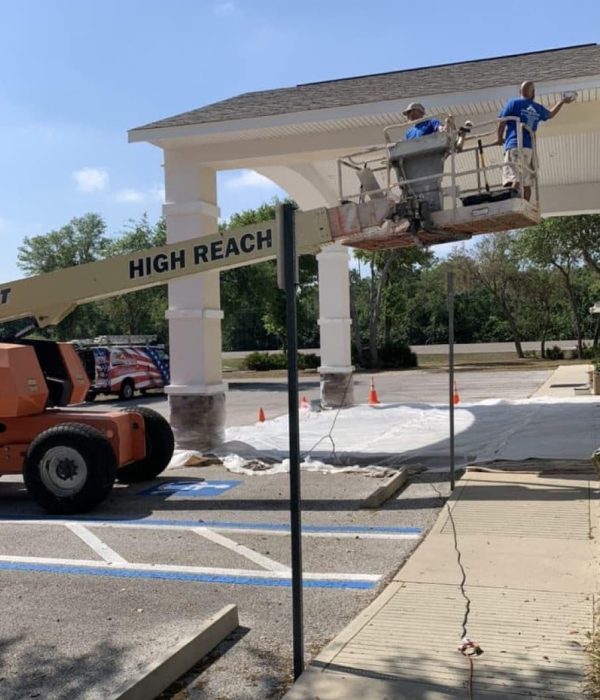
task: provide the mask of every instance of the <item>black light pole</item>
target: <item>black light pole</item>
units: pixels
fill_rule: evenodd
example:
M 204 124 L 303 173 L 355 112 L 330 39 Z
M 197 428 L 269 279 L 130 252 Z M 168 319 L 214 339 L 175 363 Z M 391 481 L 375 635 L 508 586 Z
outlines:
M 297 271 L 294 221 L 294 208 L 290 203 L 279 204 L 277 212 L 280 230 L 279 240 L 281 247 L 279 258 L 280 270 L 283 269 L 286 298 L 286 317 L 288 376 L 289 453 L 290 469 L 290 507 L 293 631 L 293 653 L 294 679 L 298 678 L 304 670 L 303 608 L 302 556 L 301 527 L 301 494 L 299 428 L 297 322 L 296 309 Z
M 450 482 L 451 490 L 455 489 L 455 438 L 454 415 L 454 314 L 454 272 L 448 272 L 447 277 L 448 311 L 448 349 L 449 367 L 449 421 L 450 443 Z

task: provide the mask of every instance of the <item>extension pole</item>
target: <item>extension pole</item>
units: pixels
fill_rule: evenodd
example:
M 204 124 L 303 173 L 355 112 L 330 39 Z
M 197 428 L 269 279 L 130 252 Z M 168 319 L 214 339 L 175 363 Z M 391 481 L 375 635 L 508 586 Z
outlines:
M 301 532 L 301 503 L 298 380 L 297 316 L 296 311 L 297 276 L 294 219 L 294 210 L 292 204 L 286 203 L 282 205 L 283 231 L 283 263 L 285 278 L 287 348 L 288 358 L 288 389 L 290 505 L 291 549 L 293 633 L 293 655 L 294 679 L 298 678 L 304 670 L 303 609 L 302 551 Z
M 455 437 L 454 414 L 454 310 L 454 273 L 450 271 L 447 275 L 448 315 L 448 350 L 449 372 L 449 414 L 450 458 L 450 483 L 452 492 L 455 487 Z

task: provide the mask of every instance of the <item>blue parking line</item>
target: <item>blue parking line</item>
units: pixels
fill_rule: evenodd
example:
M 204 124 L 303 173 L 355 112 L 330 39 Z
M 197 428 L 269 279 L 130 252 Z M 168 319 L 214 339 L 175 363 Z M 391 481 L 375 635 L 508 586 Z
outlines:
M 68 518 L 56 516 L 35 516 L 17 515 L 0 517 L 0 522 L 7 520 L 34 520 L 42 522 L 56 520 L 65 520 L 90 523 L 109 523 L 160 528 L 179 527 L 210 528 L 218 529 L 220 528 L 269 531 L 290 533 L 290 524 L 220 521 L 205 521 L 145 518 L 141 519 L 121 518 L 114 516 L 102 517 L 81 515 L 75 518 Z M 361 526 L 329 525 L 310 525 L 304 524 L 301 529 L 306 532 L 316 533 L 383 534 L 422 534 L 422 528 L 412 527 Z
M 25 571 L 29 572 L 91 576 L 154 580 L 164 580 L 216 584 L 247 585 L 269 587 L 291 587 L 291 579 L 266 578 L 238 575 L 220 575 L 170 571 L 156 571 L 112 568 L 88 567 L 73 565 L 64 565 L 29 562 L 18 562 L 2 561 L 0 565 L 0 570 Z M 341 580 L 315 579 L 303 581 L 303 587 L 308 588 L 320 588 L 366 590 L 374 588 L 377 582 L 365 580 Z

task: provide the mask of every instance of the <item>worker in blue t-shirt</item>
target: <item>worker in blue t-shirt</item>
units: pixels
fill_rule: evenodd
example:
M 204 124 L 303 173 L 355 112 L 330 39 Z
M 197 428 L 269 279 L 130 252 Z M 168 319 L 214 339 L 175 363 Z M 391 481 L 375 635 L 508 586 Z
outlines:
M 520 180 L 520 171 L 522 171 L 523 196 L 529 202 L 534 169 L 531 132 L 536 132 L 540 121 L 545 121 L 553 118 L 560 110 L 563 105 L 574 101 L 575 95 L 567 94 L 550 110 L 534 101 L 535 93 L 535 84 L 529 80 L 522 83 L 520 90 L 520 97 L 509 100 L 500 112 L 497 133 L 497 143 L 504 146 L 504 165 L 502 174 L 503 186 L 517 190 Z M 517 135 L 517 122 L 513 120 L 506 121 L 506 117 L 517 117 L 528 129 L 522 129 L 522 147 L 523 163 L 519 159 Z
M 444 130 L 444 125 L 437 119 L 433 118 L 423 119 L 425 116 L 425 109 L 421 103 L 410 103 L 402 113 L 410 121 L 416 121 L 417 123 L 412 125 L 406 132 L 405 139 L 408 140 L 418 138 Z

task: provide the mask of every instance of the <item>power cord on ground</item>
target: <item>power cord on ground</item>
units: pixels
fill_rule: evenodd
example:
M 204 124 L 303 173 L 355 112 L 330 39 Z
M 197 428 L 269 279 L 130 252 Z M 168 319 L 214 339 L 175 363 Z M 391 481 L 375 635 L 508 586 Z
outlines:
M 473 691 L 473 677 L 474 673 L 473 662 L 473 657 L 481 655 L 483 651 L 478 643 L 470 640 L 467 634 L 468 619 L 471 611 L 471 601 L 465 590 L 466 580 L 466 572 L 462 563 L 462 556 L 459 546 L 456 526 L 451 509 L 447 500 L 431 481 L 415 478 L 423 483 L 428 483 L 440 499 L 444 501 L 444 506 L 447 510 L 452 529 L 454 547 L 457 557 L 457 561 L 461 574 L 461 580 L 459 586 L 460 591 L 465 603 L 465 608 L 462 623 L 462 634 L 461 645 L 457 648 L 466 658 L 468 666 L 468 680 L 467 684 L 468 700 L 474 700 Z M 333 457 L 334 462 L 338 462 L 335 442 L 333 438 L 333 431 L 340 413 L 344 405 L 348 389 L 352 380 L 352 375 L 348 375 L 341 402 L 334 416 L 329 432 L 318 440 L 303 456 L 303 460 L 310 456 L 319 444 L 328 439 L 332 445 L 332 450 L 328 457 Z
M 347 378 L 341 402 L 334 415 L 334 419 L 328 433 L 322 437 L 307 451 L 303 454 L 302 459 L 304 460 L 309 457 L 319 444 L 328 439 L 332 445 L 332 449 L 328 456 L 328 461 L 333 456 L 333 463 L 339 463 L 336 451 L 336 446 L 332 434 L 341 411 L 345 404 L 345 401 L 348 390 L 353 380 L 353 375 L 349 374 Z

